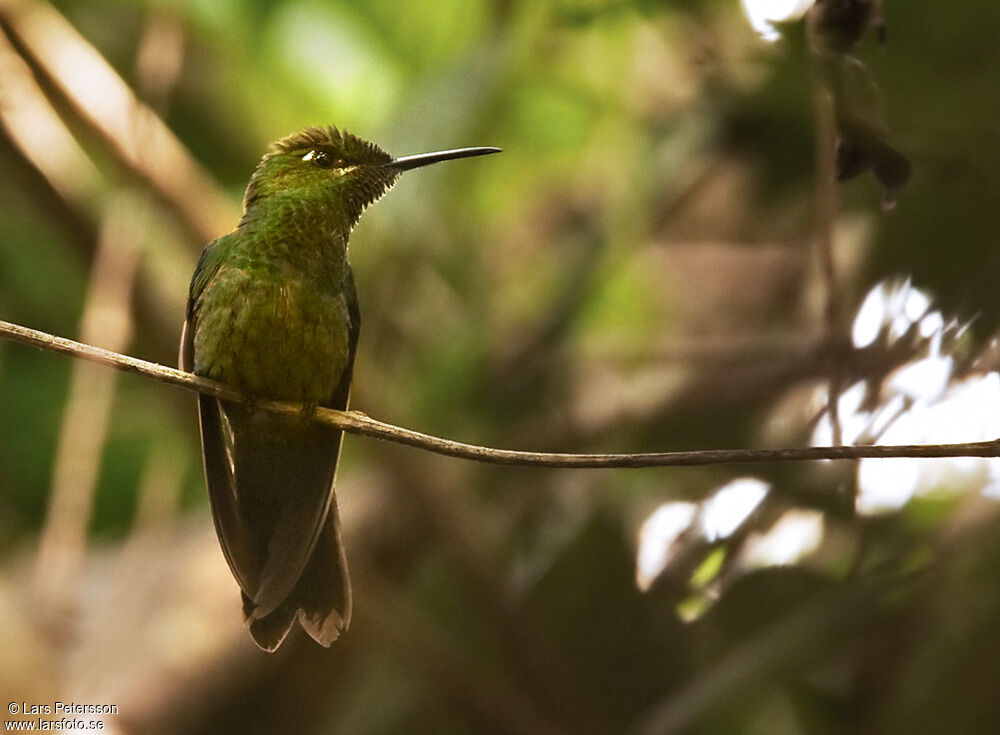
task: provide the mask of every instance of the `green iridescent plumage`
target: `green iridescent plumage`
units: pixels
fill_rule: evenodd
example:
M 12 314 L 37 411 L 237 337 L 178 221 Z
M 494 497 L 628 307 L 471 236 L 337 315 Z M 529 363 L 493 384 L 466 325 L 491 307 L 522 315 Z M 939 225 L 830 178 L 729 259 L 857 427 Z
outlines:
M 346 409 L 361 319 L 347 256 L 348 235 L 364 209 L 391 187 L 402 171 L 443 160 L 488 153 L 497 149 L 468 149 L 394 159 L 376 145 L 333 127 L 307 129 L 277 141 L 259 163 L 246 190 L 243 216 L 236 230 L 205 247 L 192 279 L 181 351 L 182 368 L 235 386 L 249 397 L 292 401 Z M 245 618 L 256 643 L 266 650 L 275 650 L 297 619 L 316 641 L 328 646 L 350 624 L 351 592 L 332 488 L 342 436 L 341 432 L 303 417 L 280 416 L 202 395 L 199 402 L 205 472 L 217 532 L 226 558 L 242 590 Z

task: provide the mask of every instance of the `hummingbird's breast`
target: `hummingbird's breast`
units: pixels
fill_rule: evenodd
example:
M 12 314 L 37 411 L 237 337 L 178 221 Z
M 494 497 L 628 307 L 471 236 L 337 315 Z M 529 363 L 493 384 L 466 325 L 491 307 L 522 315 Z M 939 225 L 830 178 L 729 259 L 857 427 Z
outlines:
M 230 384 L 253 397 L 281 400 L 324 403 L 330 400 L 350 361 L 350 315 L 347 292 L 336 282 L 277 271 L 263 271 L 223 265 L 206 286 L 195 306 L 194 373 Z

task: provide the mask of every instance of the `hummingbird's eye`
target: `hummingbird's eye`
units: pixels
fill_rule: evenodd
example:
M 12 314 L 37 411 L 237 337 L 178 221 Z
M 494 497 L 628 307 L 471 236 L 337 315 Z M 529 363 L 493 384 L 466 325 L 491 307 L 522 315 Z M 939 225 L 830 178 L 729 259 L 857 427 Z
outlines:
M 331 168 L 334 164 L 334 157 L 326 151 L 320 150 L 311 150 L 302 157 L 303 161 L 312 163 L 321 168 Z

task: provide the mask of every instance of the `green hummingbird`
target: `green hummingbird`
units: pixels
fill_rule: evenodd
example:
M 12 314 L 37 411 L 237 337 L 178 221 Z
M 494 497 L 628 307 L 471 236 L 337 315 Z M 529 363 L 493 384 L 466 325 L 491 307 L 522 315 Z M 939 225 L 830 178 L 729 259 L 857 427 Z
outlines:
M 248 396 L 245 404 L 199 395 L 199 413 L 205 475 L 216 530 L 227 562 L 242 591 L 244 619 L 254 640 L 263 650 L 274 651 L 297 621 L 317 643 L 328 646 L 349 626 L 353 604 L 333 485 L 343 433 L 330 426 L 311 421 L 310 412 L 317 406 L 346 410 L 360 325 L 359 305 L 348 257 L 348 236 L 365 208 L 386 193 L 403 171 L 443 161 L 498 152 L 498 148 L 467 148 L 395 158 L 372 143 L 332 126 L 308 128 L 277 141 L 259 163 L 246 190 L 238 228 L 206 246 L 192 275 L 179 361 L 184 370 L 231 385 Z M 277 415 L 254 407 L 254 399 L 294 401 L 305 405 L 301 416 Z

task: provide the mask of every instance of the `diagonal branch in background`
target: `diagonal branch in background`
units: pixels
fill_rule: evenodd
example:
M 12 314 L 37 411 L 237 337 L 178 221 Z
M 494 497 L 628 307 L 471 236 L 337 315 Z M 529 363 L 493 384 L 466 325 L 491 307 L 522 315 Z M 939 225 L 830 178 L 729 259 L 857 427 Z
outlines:
M 230 230 L 236 216 L 234 204 L 152 109 L 140 101 L 126 83 L 96 49 L 50 4 L 36 0 L 0 0 L 0 28 L 56 97 L 68 104 L 79 120 L 99 134 L 117 160 L 149 186 L 177 216 L 192 240 L 200 245 Z
M 98 474 L 110 424 L 117 383 L 117 374 L 81 360 L 74 365 L 53 466 L 51 492 L 39 542 L 35 580 L 43 614 L 37 618 L 48 643 L 57 644 L 73 638 L 74 609 L 78 594 L 88 528 L 94 511 Z M 133 333 L 132 300 L 145 234 L 150 226 L 150 195 L 144 191 L 133 196 L 123 188 L 112 193 L 102 215 L 101 231 L 91 271 L 80 327 L 84 340 L 117 351 L 127 348 Z M 138 77 L 142 86 L 159 92 L 159 107 L 164 106 L 177 80 L 183 55 L 183 36 L 179 24 L 154 10 L 147 20 L 138 51 Z M 129 152 L 136 161 L 144 161 L 145 153 L 139 141 L 146 137 L 142 127 L 149 119 L 133 122 L 135 150 Z M 160 66 L 149 61 L 153 56 Z
M 4 34 L 0 31 L 0 126 L 18 153 L 40 172 L 59 198 L 76 209 L 86 209 L 88 204 L 98 199 L 101 188 L 101 177 L 98 170 L 60 119 L 35 79 L 30 68 Z
M 17 167 L 7 171 L 52 223 L 63 229 L 64 240 L 88 262 L 93 258 L 99 244 L 99 223 L 106 218 L 109 200 L 113 200 L 120 186 L 95 167 L 89 151 L 84 149 L 60 114 L 68 113 L 72 122 L 74 109 L 58 91 L 71 83 L 60 83 L 39 66 L 37 59 L 27 58 L 22 38 L 17 46 L 8 36 L 17 17 L 15 8 L 40 7 L 43 15 L 56 12 L 47 6 L 10 0 L 0 0 L 0 160 L 0 166 Z M 156 264 L 166 258 L 187 258 L 195 247 L 200 248 L 209 237 L 194 239 L 190 235 L 176 244 L 173 236 L 159 236 L 155 258 L 141 263 L 133 310 L 137 325 L 136 334 L 161 357 L 175 353 L 179 322 L 177 315 L 184 304 L 162 299 L 161 278 Z M 134 132 L 128 139 L 118 140 L 117 147 L 128 152 L 141 168 L 156 168 L 159 162 L 148 157 L 159 152 L 146 147 L 145 140 L 163 126 L 160 119 L 151 114 L 138 116 L 125 125 L 106 121 L 106 129 L 128 128 Z M 162 96 L 165 79 L 180 72 L 178 58 L 170 69 L 159 68 L 140 57 L 139 82 L 153 94 Z M 168 204 L 166 208 L 148 207 L 147 216 L 152 220 L 140 230 L 173 230 L 183 203 Z M 160 32 L 154 39 L 160 45 L 149 52 L 161 67 L 181 54 Z M 235 214 L 221 190 L 209 199 L 225 203 L 226 211 L 213 216 L 218 223 Z M 125 89 L 115 96 L 138 100 L 119 77 L 114 77 Z M 96 50 L 90 48 L 94 67 L 107 66 Z M 143 108 L 138 101 L 128 114 L 139 114 Z M 154 189 L 147 181 L 142 187 L 129 186 L 144 191 Z M 181 229 L 188 233 L 194 225 L 182 222 Z M 168 20 L 153 27 L 172 26 L 174 21 Z M 145 37 L 139 53 L 150 45 Z M 147 75 L 155 77 L 149 84 L 142 82 Z M 94 109 L 95 114 L 106 109 L 107 105 Z M 162 193 L 150 197 L 164 199 Z M 187 245 L 188 251 L 176 252 Z M 65 33 L 77 33 L 70 27 Z
M 895 458 L 1000 457 L 1000 439 L 990 441 L 932 445 L 855 446 L 681 451 L 677 452 L 580 454 L 535 452 L 494 448 L 463 443 L 422 433 L 376 420 L 358 411 L 343 411 L 320 407 L 311 412 L 311 419 L 333 426 L 345 432 L 395 442 L 443 455 L 492 464 L 561 468 L 627 468 L 759 463 L 817 460 L 851 460 L 867 458 Z M 248 398 L 230 386 L 176 369 L 121 354 L 0 320 L 0 337 L 31 346 L 76 357 L 226 400 L 244 402 Z M 304 406 L 297 403 L 254 400 L 255 407 L 280 414 L 305 416 Z
M 94 504 L 101 459 L 110 423 L 116 383 L 115 374 L 83 361 L 74 364 L 53 463 L 50 494 L 39 541 L 35 580 L 42 614 L 37 617 L 47 642 L 58 645 L 72 639 L 73 612 Z M 80 328 L 85 338 L 119 350 L 127 347 L 132 331 L 130 308 L 133 281 L 139 260 L 138 241 L 144 208 L 133 200 L 119 194 L 105 214 L 99 244 L 92 268 Z

